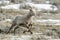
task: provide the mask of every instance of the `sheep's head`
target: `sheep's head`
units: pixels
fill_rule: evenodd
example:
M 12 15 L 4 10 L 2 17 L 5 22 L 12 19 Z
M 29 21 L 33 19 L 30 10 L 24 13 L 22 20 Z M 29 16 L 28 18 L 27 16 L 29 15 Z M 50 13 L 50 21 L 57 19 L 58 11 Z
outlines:
M 31 16 L 35 16 L 36 14 L 36 10 L 32 8 L 30 8 L 30 14 Z

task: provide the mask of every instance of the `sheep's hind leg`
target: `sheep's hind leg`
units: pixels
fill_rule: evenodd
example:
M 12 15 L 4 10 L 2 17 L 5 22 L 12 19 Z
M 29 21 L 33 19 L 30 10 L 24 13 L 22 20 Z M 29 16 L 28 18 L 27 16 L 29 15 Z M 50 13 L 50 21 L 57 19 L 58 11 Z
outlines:
M 14 29 L 14 34 L 15 36 L 16 29 L 20 28 L 18 26 L 20 25 L 17 25 Z
M 15 25 L 16 24 L 12 24 L 10 28 L 7 33 L 8 34 Z

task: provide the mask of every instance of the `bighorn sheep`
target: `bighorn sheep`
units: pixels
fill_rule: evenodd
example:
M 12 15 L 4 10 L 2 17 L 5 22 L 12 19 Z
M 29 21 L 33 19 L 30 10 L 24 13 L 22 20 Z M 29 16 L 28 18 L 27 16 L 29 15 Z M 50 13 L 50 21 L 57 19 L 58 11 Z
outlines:
M 11 26 L 8 32 L 6 33 L 9 33 L 11 29 L 15 26 L 16 26 L 14 29 L 14 33 L 15 35 L 15 31 L 18 27 L 19 29 L 19 26 L 22 26 L 28 29 L 28 33 L 29 31 L 32 35 L 32 33 L 30 29 L 32 25 L 31 22 L 32 15 L 33 17 L 35 14 L 35 10 L 34 10 L 31 8 L 28 14 L 23 16 L 16 16 L 16 17 L 13 21 Z M 27 31 L 22 32 L 25 33 Z

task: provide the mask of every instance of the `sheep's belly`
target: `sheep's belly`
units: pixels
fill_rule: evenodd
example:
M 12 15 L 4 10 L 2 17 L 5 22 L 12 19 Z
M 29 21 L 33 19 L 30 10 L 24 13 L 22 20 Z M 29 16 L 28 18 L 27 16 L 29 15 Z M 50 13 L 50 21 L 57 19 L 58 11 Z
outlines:
M 17 24 L 24 23 L 24 24 L 28 22 L 29 20 L 25 17 L 21 16 L 17 16 L 15 19 L 15 21 Z
M 21 21 L 17 22 L 17 24 L 24 23 L 26 23 L 24 21 Z
M 16 20 L 17 25 L 18 24 L 22 23 L 26 23 L 26 20 Z

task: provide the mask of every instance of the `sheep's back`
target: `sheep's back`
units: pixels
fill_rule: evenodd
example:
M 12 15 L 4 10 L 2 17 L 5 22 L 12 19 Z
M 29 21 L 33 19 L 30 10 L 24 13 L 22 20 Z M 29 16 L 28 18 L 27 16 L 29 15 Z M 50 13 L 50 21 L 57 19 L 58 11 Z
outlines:
M 26 23 L 27 20 L 26 19 L 24 16 L 18 16 L 13 20 L 17 23 L 15 24 Z

